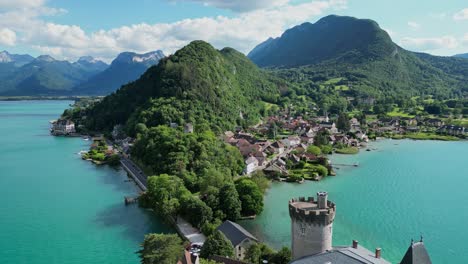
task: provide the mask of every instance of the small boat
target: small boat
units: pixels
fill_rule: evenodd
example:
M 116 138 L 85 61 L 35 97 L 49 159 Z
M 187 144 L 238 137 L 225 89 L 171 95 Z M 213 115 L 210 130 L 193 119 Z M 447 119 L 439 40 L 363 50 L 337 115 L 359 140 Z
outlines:
M 372 150 L 368 148 L 367 150 L 366 148 L 366 151 L 370 151 Z

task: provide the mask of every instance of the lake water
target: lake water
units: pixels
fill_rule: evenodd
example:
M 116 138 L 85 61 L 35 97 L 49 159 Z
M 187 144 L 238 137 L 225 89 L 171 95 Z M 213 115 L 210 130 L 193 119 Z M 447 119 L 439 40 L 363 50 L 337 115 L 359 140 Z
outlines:
M 416 141 L 405 140 L 401 141 L 384 140 L 371 144 L 377 151 L 363 152 L 354 156 L 336 155 L 331 158 L 335 163 L 352 164 L 359 161 L 359 167 L 348 167 L 337 170 L 338 176 L 327 178 L 320 182 L 309 182 L 302 184 L 274 183 L 265 198 L 265 211 L 255 220 L 242 223 L 247 229 L 272 246 L 279 247 L 283 245 L 290 246 L 290 220 L 288 212 L 288 200 L 293 197 L 306 196 L 314 196 L 317 191 L 328 191 L 329 199 L 337 203 L 337 212 L 334 224 L 334 245 L 351 245 L 352 240 L 356 239 L 363 245 L 372 251 L 377 247 L 382 247 L 382 256 L 393 263 L 399 263 L 410 243 L 411 238 L 418 239 L 423 234 L 426 247 L 434 263 L 468 263 L 468 254 L 466 243 L 468 236 L 468 157 L 468 142 Z
M 161 223 L 150 213 L 139 208 L 135 205 L 125 207 L 123 200 L 124 196 L 136 195 L 138 191 L 133 182 L 126 182 L 127 178 L 125 171 L 110 168 L 106 166 L 98 167 L 81 159 L 77 153 L 89 148 L 89 142 L 76 138 L 53 137 L 49 135 L 49 120 L 56 119 L 71 102 L 65 101 L 26 101 L 0 102 L 0 264 L 48 264 L 57 263 L 96 264 L 108 263 L 119 264 L 140 263 L 135 252 L 147 232 L 167 232 L 172 229 Z

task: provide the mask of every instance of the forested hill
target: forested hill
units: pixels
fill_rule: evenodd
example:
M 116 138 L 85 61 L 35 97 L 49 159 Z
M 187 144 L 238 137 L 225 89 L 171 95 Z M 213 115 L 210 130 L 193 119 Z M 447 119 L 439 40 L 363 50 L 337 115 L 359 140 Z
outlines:
M 202 41 L 194 41 L 174 54 L 160 61 L 158 65 L 151 67 L 136 81 L 124 86 L 87 111 L 88 127 L 95 130 L 110 130 L 115 124 L 126 124 L 128 131 L 132 134 L 137 126 L 141 128 L 143 124 L 148 127 L 164 124 L 176 123 L 180 125 L 190 122 L 197 128 L 220 130 L 221 129 L 231 129 L 236 125 L 252 124 L 258 122 L 265 105 L 262 101 L 275 102 L 279 97 L 280 81 L 274 81 L 242 54 L 234 49 L 228 48 L 217 50 L 207 43 Z
M 262 67 L 294 67 L 306 65 L 315 64 L 329 60 L 351 60 L 354 62 L 362 62 L 365 60 L 377 59 L 385 57 L 395 56 L 398 48 L 391 40 L 388 34 L 380 28 L 376 22 L 366 19 L 360 19 L 342 16 L 331 15 L 321 19 L 314 24 L 307 22 L 292 28 L 284 32 L 281 37 L 274 39 L 270 39 L 260 44 L 251 51 L 248 56 L 253 62 Z
M 443 99 L 461 96 L 468 94 L 468 60 L 450 57 L 439 57 L 407 51 L 395 44 L 387 33 L 379 27 L 377 23 L 371 20 L 332 15 L 323 18 L 314 24 L 306 23 L 287 30 L 280 38 L 270 39 L 258 46 L 250 52 L 249 56 L 257 65 L 275 69 L 283 77 L 292 82 L 302 82 L 306 79 L 313 82 L 322 79 L 343 78 L 344 82 L 348 81 L 353 87 L 346 96 L 361 97 L 371 96 L 376 98 L 402 96 L 430 95 Z

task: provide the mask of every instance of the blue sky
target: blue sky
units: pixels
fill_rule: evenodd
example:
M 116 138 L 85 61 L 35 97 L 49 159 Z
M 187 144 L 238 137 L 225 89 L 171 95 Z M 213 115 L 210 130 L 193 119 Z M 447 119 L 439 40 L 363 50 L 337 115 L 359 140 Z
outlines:
M 206 40 L 218 48 L 230 46 L 246 53 L 262 41 L 270 37 L 278 37 L 286 29 L 306 21 L 314 22 L 326 15 L 333 14 L 346 15 L 375 20 L 388 32 L 396 43 L 409 50 L 426 52 L 438 55 L 450 55 L 468 52 L 468 1 L 464 0 L 441 1 L 437 0 L 385 0 L 204 0 L 78 0 L 0 0 L 0 48 L 16 53 L 28 53 L 34 55 L 49 54 L 59 59 L 74 60 L 83 55 L 89 55 L 109 61 L 122 51 L 144 52 L 161 49 L 168 55 L 195 39 Z

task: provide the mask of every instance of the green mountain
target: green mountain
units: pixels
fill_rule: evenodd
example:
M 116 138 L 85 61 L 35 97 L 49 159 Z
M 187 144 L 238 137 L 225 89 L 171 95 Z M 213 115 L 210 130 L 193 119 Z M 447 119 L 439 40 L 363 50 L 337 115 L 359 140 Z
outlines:
M 123 85 L 133 81 L 137 79 L 150 67 L 157 64 L 159 60 L 165 57 L 162 51 L 158 50 L 158 51 L 151 52 L 144 54 L 138 54 L 130 52 L 125 52 L 118 55 L 118 56 L 111 64 L 108 68 L 92 77 L 86 81 L 73 88 L 73 93 L 81 95 L 106 95 L 112 93 Z
M 64 95 L 69 94 L 73 87 L 101 71 L 107 66 L 104 63 L 90 59 L 82 59 L 74 63 L 56 60 L 50 56 L 46 55 L 42 55 L 28 63 L 25 64 L 20 67 L 9 68 L 9 72 L 3 72 L 0 76 L 0 94 L 5 95 L 12 95 L 16 96 L 25 95 L 32 96 L 45 95 Z
M 276 101 L 279 96 L 279 82 L 273 80 L 266 74 L 255 66 L 249 59 L 239 52 L 230 48 L 219 50 L 214 49 L 210 44 L 202 41 L 194 41 L 174 54 L 161 60 L 158 65 L 150 68 L 136 81 L 124 86 L 107 97 L 88 111 L 87 116 L 88 128 L 96 130 L 111 130 L 115 124 L 126 124 L 128 129 L 132 133 L 137 126 L 141 128 L 143 124 L 148 127 L 164 124 L 176 123 L 180 125 L 190 122 L 197 128 L 205 129 L 210 128 L 218 131 L 222 129 L 232 129 L 235 125 L 252 124 L 258 122 L 265 105 L 262 101 Z
M 463 53 L 465 54 L 459 54 L 453 56 L 455 57 L 468 59 L 468 53 Z
M 308 81 L 313 83 L 322 80 L 338 78 L 342 81 L 341 85 L 352 86 L 344 95 L 355 97 L 392 97 L 401 96 L 430 95 L 442 98 L 461 96 L 468 93 L 468 60 L 448 57 L 439 57 L 407 51 L 395 44 L 387 33 L 379 27 L 377 23 L 371 20 L 332 15 L 323 18 L 314 24 L 306 23 L 287 30 L 280 38 L 270 39 L 254 48 L 248 55 L 251 60 L 261 67 L 273 68 L 275 73 L 293 83 L 303 85 Z

